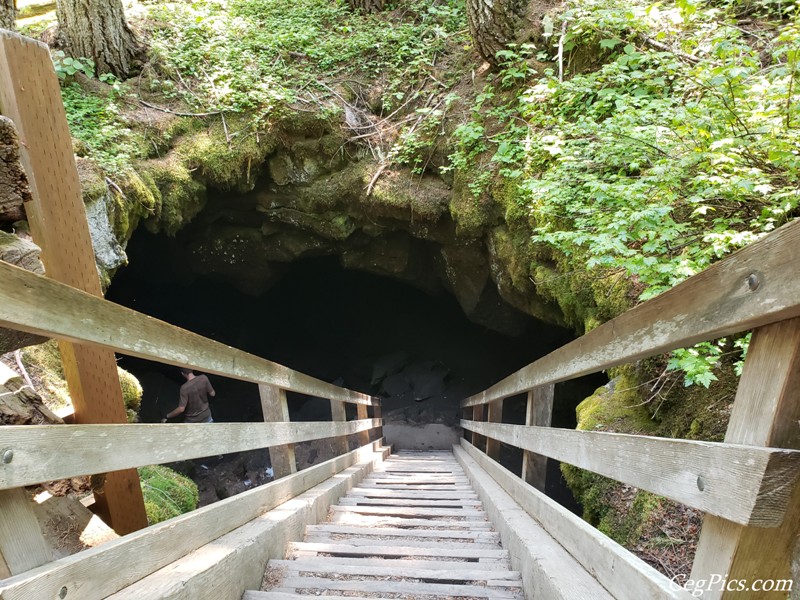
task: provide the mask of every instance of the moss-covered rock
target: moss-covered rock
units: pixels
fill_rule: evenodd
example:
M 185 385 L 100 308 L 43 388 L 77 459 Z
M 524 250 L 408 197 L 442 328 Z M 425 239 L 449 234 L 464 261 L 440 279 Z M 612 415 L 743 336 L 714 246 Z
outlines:
M 199 499 L 199 493 L 196 484 L 190 479 L 167 467 L 157 465 L 138 468 L 148 521 L 150 525 L 158 523 L 196 509 Z
M 117 369 L 122 392 L 123 399 L 128 417 L 128 422 L 135 422 L 140 408 L 143 395 L 143 389 L 137 378 L 129 372 L 119 367 Z

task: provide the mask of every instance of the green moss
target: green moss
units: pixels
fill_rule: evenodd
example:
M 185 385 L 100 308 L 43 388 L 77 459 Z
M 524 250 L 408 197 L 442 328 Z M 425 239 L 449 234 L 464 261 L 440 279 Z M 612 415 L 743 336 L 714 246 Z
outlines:
M 221 120 L 213 123 L 204 130 L 186 136 L 178 142 L 176 149 L 190 170 L 197 170 L 201 178 L 214 187 L 226 190 L 233 190 L 242 193 L 252 190 L 255 185 L 259 168 L 266 158 L 278 146 L 275 136 L 249 131 L 246 117 L 240 116 L 226 120 L 224 126 Z
M 610 383 L 597 389 L 594 394 L 580 403 L 576 409 L 578 422 L 577 429 L 589 431 L 623 431 L 627 433 L 649 434 L 653 435 L 658 429 L 658 423 L 652 419 L 651 415 L 642 399 L 643 393 L 639 371 L 631 364 L 609 370 Z
M 199 499 L 199 493 L 196 484 L 186 477 L 169 468 L 162 466 L 149 466 L 138 469 L 149 525 L 164 521 L 196 509 Z
M 206 186 L 194 179 L 191 172 L 177 154 L 172 153 L 163 159 L 149 161 L 142 164 L 144 171 L 139 173 L 142 180 L 148 187 L 155 201 L 154 218 L 149 220 L 147 224 L 150 229 L 173 235 L 202 210 L 206 201 Z
M 52 410 L 58 410 L 70 407 L 72 403 L 68 388 L 64 375 L 58 344 L 54 339 L 41 344 L 27 347 L 22 352 L 23 363 L 30 375 L 37 383 L 37 391 L 41 396 L 47 406 Z
M 372 195 L 369 200 L 371 210 L 374 214 L 403 220 L 436 222 L 448 211 L 450 192 L 438 178 L 416 178 L 400 171 L 385 171 L 373 187 Z
M 124 402 L 128 418 L 128 422 L 135 422 L 137 414 L 141 405 L 143 393 L 143 389 L 137 378 L 127 371 L 118 367 L 117 369 Z
M 456 234 L 463 239 L 480 237 L 486 229 L 496 225 L 500 222 L 500 216 L 497 205 L 487 194 L 476 197 L 469 185 L 472 179 L 466 174 L 459 170 L 454 173 L 452 194 L 449 203 L 449 210 L 451 217 L 456 224 Z

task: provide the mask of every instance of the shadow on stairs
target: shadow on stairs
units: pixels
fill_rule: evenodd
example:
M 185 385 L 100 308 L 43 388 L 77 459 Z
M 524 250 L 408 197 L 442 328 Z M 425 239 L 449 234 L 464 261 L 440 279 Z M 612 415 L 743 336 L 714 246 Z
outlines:
M 524 599 L 520 573 L 511 570 L 508 556 L 461 467 L 451 452 L 404 452 L 391 457 L 331 509 L 327 523 L 307 526 L 305 541 L 288 544 L 286 560 L 270 560 L 264 580 L 263 591 L 246 591 L 242 600 L 285 600 L 315 596 L 353 600 L 383 598 Z

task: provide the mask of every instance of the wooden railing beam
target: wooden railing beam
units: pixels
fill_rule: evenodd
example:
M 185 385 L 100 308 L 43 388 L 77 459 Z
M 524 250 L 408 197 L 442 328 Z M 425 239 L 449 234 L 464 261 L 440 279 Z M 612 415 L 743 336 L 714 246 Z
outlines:
M 800 448 L 800 325 L 800 318 L 757 329 L 753 334 L 726 435 L 726 442 L 788 448 Z M 705 516 L 691 576 L 692 580 L 709 579 L 713 576 L 752 583 L 756 580 L 793 580 L 792 562 L 800 563 L 800 486 L 796 484 L 783 525 L 779 528 L 763 529 L 742 526 L 710 515 Z M 754 591 L 727 591 L 717 586 L 701 595 L 705 600 L 727 599 L 747 600 L 774 596 Z M 785 598 L 785 594 L 774 594 L 775 598 Z M 795 571 L 794 584 L 798 584 Z
M 30 495 L 23 489 L 0 490 L 0 579 L 24 572 L 44 564 L 52 560 L 52 555 L 42 535 L 39 524 L 32 507 Z
M 798 451 L 698 441 L 517 425 L 462 421 L 462 427 L 520 448 L 562 461 L 737 522 L 765 527 L 774 527 L 782 522 L 792 488 L 800 472 L 800 455 Z
M 92 474 L 108 471 L 217 455 L 353 434 L 376 427 L 381 423 L 377 420 L 336 422 L 227 423 L 191 424 L 77 425 L 8 426 L 0 427 L 0 448 L 14 449 L 14 460 L 8 464 L 0 464 L 0 489 L 8 489 L 53 480 Z M 107 452 L 108 447 L 115 448 L 114 452 Z
M 463 407 L 486 403 L 531 390 L 539 386 L 565 381 L 668 351 L 794 317 L 800 316 L 800 278 L 797 274 L 797 249 L 800 245 L 800 218 L 782 227 L 749 246 L 714 264 L 701 273 L 610 321 L 516 372 L 484 391 L 461 402 Z

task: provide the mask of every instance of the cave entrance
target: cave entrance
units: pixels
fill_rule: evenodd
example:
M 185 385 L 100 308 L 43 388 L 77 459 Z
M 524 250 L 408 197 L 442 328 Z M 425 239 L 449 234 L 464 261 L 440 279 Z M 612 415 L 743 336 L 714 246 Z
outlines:
M 383 397 L 386 439 L 400 448 L 449 447 L 458 435 L 459 401 L 485 388 L 573 338 L 571 331 L 533 319 L 507 306 L 501 306 L 505 322 L 510 311 L 515 312 L 515 335 L 507 335 L 470 321 L 451 294 L 426 292 L 402 282 L 366 272 L 342 268 L 337 256 L 320 256 L 272 266 L 272 285 L 251 290 L 213 274 L 199 275 L 186 265 L 185 248 L 192 243 L 182 231 L 175 238 L 138 231 L 128 245 L 129 265 L 118 272 L 107 293 L 109 300 L 341 386 Z M 152 423 L 175 406 L 181 379 L 176 368 L 125 357 L 122 364 L 139 378 L 145 390 L 140 419 Z M 255 385 L 212 377 L 218 395 L 212 405 L 215 421 L 261 421 L 259 394 Z M 575 427 L 575 406 L 604 381 L 590 378 L 567 387 L 557 386 L 554 426 Z M 328 401 L 294 396 L 289 399 L 292 420 L 326 420 L 331 417 Z M 508 402 L 507 422 L 524 422 L 524 404 Z M 504 460 L 513 470 L 520 457 L 512 453 Z M 557 462 L 550 478 L 558 489 Z

